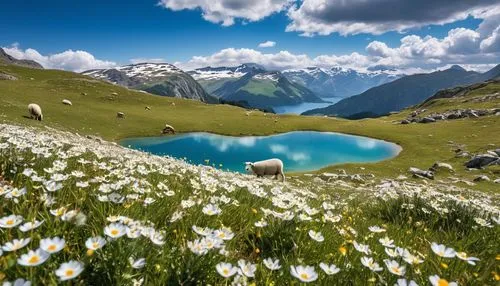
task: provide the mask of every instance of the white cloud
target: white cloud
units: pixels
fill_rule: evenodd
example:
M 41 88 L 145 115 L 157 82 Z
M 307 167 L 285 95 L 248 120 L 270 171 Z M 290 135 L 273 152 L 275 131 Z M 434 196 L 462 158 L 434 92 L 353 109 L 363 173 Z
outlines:
M 378 35 L 390 31 L 397 31 L 402 32 L 414 28 L 418 28 L 433 24 L 440 25 L 464 19 L 471 15 L 483 19 L 492 15 L 492 10 L 498 9 L 498 0 L 431 0 L 411 1 L 391 0 L 377 1 L 355 0 L 346 1 L 342 0 L 303 0 L 290 8 L 287 16 L 292 20 L 285 30 L 299 32 L 304 36 L 323 35 L 328 35 L 332 33 L 338 33 L 342 35 L 348 35 L 366 33 Z
M 188 9 L 189 10 L 200 9 L 202 12 L 202 16 L 204 19 L 213 23 L 220 23 L 224 26 L 229 26 L 233 25 L 236 19 L 242 19 L 248 21 L 258 21 L 274 13 L 279 12 L 287 8 L 291 2 L 296 0 L 212 0 L 160 0 L 159 5 L 172 10 L 176 11 Z
M 166 61 L 165 59 L 161 58 L 133 58 L 129 60 L 132 64 L 147 63 L 165 63 Z
M 265 41 L 267 42 L 263 42 L 258 45 L 259 48 L 265 48 L 274 47 L 276 46 L 276 42 L 272 41 Z
M 44 68 L 53 69 L 60 69 L 80 72 L 86 70 L 108 68 L 118 65 L 114 62 L 96 59 L 93 55 L 85 51 L 76 50 L 78 51 L 69 50 L 59 53 L 51 55 L 42 55 L 37 50 L 29 48 L 25 50 L 20 49 L 18 44 L 14 44 L 9 47 L 3 47 L 4 51 L 8 54 L 18 59 L 33 60 L 41 64 Z

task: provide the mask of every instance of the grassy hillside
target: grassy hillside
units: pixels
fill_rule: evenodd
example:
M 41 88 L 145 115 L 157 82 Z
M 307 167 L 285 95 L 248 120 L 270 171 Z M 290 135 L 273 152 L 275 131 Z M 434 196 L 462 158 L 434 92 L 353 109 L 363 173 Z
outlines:
M 20 80 L 14 81 L 0 81 L 0 120 L 36 126 L 48 126 L 80 133 L 96 135 L 106 139 L 115 141 L 126 137 L 147 136 L 158 136 L 166 123 L 173 125 L 179 132 L 202 131 L 231 135 L 263 135 L 298 130 L 332 131 L 366 136 L 391 141 L 402 146 L 403 150 L 399 156 L 391 160 L 373 164 L 358 164 L 327 167 L 323 171 L 332 171 L 340 168 L 360 172 L 396 176 L 400 174 L 407 174 L 407 169 L 411 166 L 427 169 L 436 161 L 450 162 L 459 173 L 471 178 L 478 173 L 467 173 L 462 166 L 464 159 L 458 159 L 454 157 L 453 147 L 449 142 L 466 145 L 468 151 L 474 153 L 494 148 L 490 144 L 500 144 L 500 126 L 498 117 L 489 117 L 438 122 L 431 125 L 420 124 L 400 125 L 395 123 L 408 116 L 410 109 L 396 115 L 374 119 L 352 121 L 333 118 L 286 115 L 279 116 L 266 114 L 256 111 L 247 116 L 247 110 L 227 105 L 209 105 L 194 101 L 150 95 L 112 85 L 70 72 L 47 70 L 37 70 L 11 66 L 0 66 L 0 71 L 15 75 Z M 44 122 L 38 122 L 24 118 L 27 114 L 27 104 L 35 102 L 42 106 L 44 113 Z M 458 103 L 453 100 L 441 100 L 428 103 L 428 112 L 453 108 Z M 469 107 L 499 106 L 498 100 L 487 102 L 467 101 L 458 104 Z M 477 94 L 488 94 L 499 90 L 499 85 L 487 85 L 465 98 L 473 97 Z M 480 183 L 476 188 L 487 189 L 493 188 L 493 183 Z M 61 104 L 62 99 L 70 99 L 74 105 L 70 107 Z M 125 119 L 116 119 L 116 112 L 125 112 Z M 151 107 L 150 111 L 145 110 L 145 106 Z M 360 165 L 366 169 L 360 170 Z M 112 95 L 115 91 L 118 95 Z

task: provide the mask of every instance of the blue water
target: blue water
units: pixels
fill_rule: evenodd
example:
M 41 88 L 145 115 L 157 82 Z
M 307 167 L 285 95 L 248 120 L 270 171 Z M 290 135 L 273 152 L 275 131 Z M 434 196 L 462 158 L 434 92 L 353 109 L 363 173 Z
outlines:
M 207 133 L 190 133 L 173 136 L 137 138 L 125 139 L 119 143 L 123 146 L 148 152 L 158 155 L 169 155 L 176 158 L 185 159 L 192 164 L 209 164 L 221 169 L 235 171 L 244 173 L 244 162 L 250 162 L 263 160 L 271 158 L 280 158 L 284 163 L 286 171 L 307 171 L 316 170 L 329 165 L 351 162 L 375 162 L 396 156 L 400 149 L 398 145 L 384 141 L 363 137 L 327 132 L 297 131 L 270 136 L 252 137 L 238 137 L 224 136 Z
M 273 109 L 275 113 L 280 114 L 301 114 L 306 111 L 313 109 L 322 108 L 332 105 L 341 100 L 343 98 L 323 98 L 329 102 L 319 103 L 317 103 L 307 102 L 295 105 L 274 106 Z

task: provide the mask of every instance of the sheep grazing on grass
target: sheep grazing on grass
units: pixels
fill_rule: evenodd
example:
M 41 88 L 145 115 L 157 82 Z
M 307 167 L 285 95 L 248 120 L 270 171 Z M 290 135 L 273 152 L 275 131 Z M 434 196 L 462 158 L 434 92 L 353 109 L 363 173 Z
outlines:
M 41 107 L 38 104 L 32 103 L 28 105 L 28 109 L 30 116 L 30 118 L 35 119 L 41 121 L 43 120 L 43 116 Z
M 165 128 L 162 130 L 162 134 L 175 134 L 175 130 L 174 127 L 170 126 L 172 125 L 166 124 Z
M 125 114 L 122 112 L 117 112 L 117 118 L 123 118 L 121 119 L 125 118 Z
M 61 101 L 63 102 L 62 103 L 66 105 L 72 106 L 72 102 L 69 100 L 65 99 Z
M 284 167 L 283 163 L 280 159 L 271 159 L 262 161 L 254 162 L 246 162 L 246 168 L 245 166 L 246 171 L 250 171 L 258 177 L 268 176 L 273 175 L 275 179 L 278 179 L 278 176 L 281 176 L 282 182 L 285 182 Z
M 147 106 L 145 106 L 145 110 L 151 110 L 151 107 Z

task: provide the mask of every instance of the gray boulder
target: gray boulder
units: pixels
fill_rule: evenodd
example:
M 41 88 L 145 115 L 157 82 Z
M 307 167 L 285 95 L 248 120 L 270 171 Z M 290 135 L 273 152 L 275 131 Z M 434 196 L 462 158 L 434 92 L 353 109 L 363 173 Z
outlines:
M 434 172 L 430 171 L 425 171 L 414 167 L 410 167 L 409 172 L 415 177 L 432 179 L 433 181 L 434 177 Z
M 477 177 L 472 181 L 477 182 L 486 181 L 490 181 L 490 178 L 488 176 L 484 175 L 481 175 Z
M 430 117 L 425 117 L 421 119 L 420 118 L 419 123 L 433 123 L 437 121 L 434 118 Z
M 444 169 L 452 172 L 454 171 L 452 166 L 449 164 L 447 163 L 437 162 L 433 164 L 433 166 L 429 169 L 432 171 L 438 171 L 440 169 Z
M 489 165 L 497 164 L 500 163 L 500 159 L 498 156 L 494 156 L 490 154 L 480 154 L 482 155 L 477 155 L 472 158 L 472 159 L 465 163 L 466 168 L 471 168 L 480 169 Z

